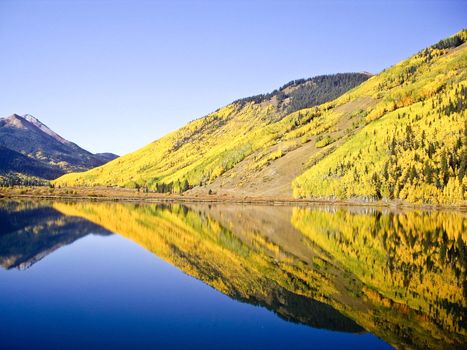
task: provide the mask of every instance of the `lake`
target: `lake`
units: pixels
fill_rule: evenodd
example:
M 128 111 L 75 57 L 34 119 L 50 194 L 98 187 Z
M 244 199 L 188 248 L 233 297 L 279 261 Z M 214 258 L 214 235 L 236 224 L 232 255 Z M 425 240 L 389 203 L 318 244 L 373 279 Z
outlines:
M 221 204 L 144 204 L 97 202 L 0 201 L 0 349 L 46 348 L 51 349 L 210 349 L 454 349 L 467 348 L 467 252 L 466 213 L 453 211 L 432 211 L 324 206 L 300 207 Z

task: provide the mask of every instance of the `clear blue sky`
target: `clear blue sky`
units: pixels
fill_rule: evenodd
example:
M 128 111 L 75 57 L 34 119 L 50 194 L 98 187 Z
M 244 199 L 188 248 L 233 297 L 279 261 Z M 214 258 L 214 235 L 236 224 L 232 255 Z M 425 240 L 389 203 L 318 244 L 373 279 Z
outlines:
M 94 152 L 108 151 L 123 154 L 136 149 L 183 125 L 190 120 L 200 117 L 238 98 L 270 91 L 293 79 L 329 73 L 356 71 L 378 72 L 429 45 L 467 26 L 467 1 L 377 1 L 225 1 L 10 1 L 0 0 L 0 116 L 31 113 L 63 136 Z

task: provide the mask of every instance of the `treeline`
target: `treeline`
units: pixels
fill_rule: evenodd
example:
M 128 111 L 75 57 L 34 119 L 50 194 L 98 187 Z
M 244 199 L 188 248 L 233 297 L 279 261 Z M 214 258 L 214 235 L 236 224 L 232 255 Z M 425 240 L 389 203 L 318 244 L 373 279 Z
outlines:
M 168 182 L 162 182 L 157 179 L 153 179 L 143 183 L 133 181 L 133 182 L 128 183 L 125 187 L 136 189 L 139 192 L 146 192 L 144 193 L 153 192 L 160 193 L 179 194 L 184 192 L 192 188 L 194 186 L 189 183 L 187 179 Z
M 23 176 L 19 176 L 14 174 L 2 174 L 4 175 L 0 175 L 0 187 L 26 186 L 44 186 L 48 184 L 49 182 L 43 179 L 32 177 Z
M 430 62 L 433 58 L 437 56 L 442 55 L 445 50 L 452 49 L 458 47 L 463 44 L 467 41 L 467 30 L 464 30 L 451 37 L 441 40 L 437 43 L 429 47 L 424 49 L 417 54 L 418 57 L 423 57 L 425 62 Z
M 437 49 L 439 50 L 453 48 L 457 47 L 461 45 L 465 42 L 467 41 L 467 30 L 464 30 L 451 37 L 441 40 L 437 43 L 431 46 L 430 48 L 433 49 Z
M 269 93 L 256 95 L 239 99 L 234 101 L 234 103 L 242 105 L 246 104 L 250 102 L 259 103 L 270 100 L 272 97 L 277 96 L 278 100 L 282 100 L 286 98 L 286 94 L 282 91 L 289 87 L 296 86 L 303 84 L 309 81 L 311 81 L 316 78 L 300 79 L 293 80 L 285 84 L 279 88 Z
M 339 74 L 319 76 L 314 78 L 303 84 L 301 84 L 287 95 L 290 99 L 290 101 L 287 106 L 287 113 L 291 113 L 301 109 L 307 108 L 319 105 L 331 100 L 333 100 L 349 90 L 359 85 L 368 79 L 370 75 L 366 73 L 339 73 Z
M 294 80 L 286 84 L 270 93 L 257 95 L 237 100 L 233 102 L 242 105 L 250 102 L 259 103 L 270 100 L 275 96 L 280 106 L 286 99 L 289 99 L 285 107 L 286 114 L 302 109 L 319 105 L 334 99 L 351 89 L 359 85 L 371 76 L 367 73 L 337 73 L 339 74 L 317 76 L 312 78 Z
M 178 180 L 174 182 L 164 183 L 165 182 L 157 183 L 155 184 L 154 188 L 156 192 L 161 193 L 182 193 L 190 189 L 191 187 L 187 179 L 185 179 L 181 181 Z

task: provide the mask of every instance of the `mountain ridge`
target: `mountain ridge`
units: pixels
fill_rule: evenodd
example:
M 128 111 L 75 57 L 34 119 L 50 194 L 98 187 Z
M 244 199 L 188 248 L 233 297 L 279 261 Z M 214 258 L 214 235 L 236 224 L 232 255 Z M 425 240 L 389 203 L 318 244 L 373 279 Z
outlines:
M 34 183 L 39 183 L 43 180 L 50 180 L 71 171 L 83 171 L 105 163 L 117 156 L 112 154 L 93 154 L 72 142 L 65 139 L 56 133 L 38 119 L 29 114 L 22 115 L 14 114 L 0 119 L 0 145 L 2 153 L 2 164 L 0 168 L 0 175 L 2 181 L 10 184 L 28 182 L 27 176 L 31 178 Z
M 222 168 L 231 168 L 253 152 L 267 144 L 273 142 L 273 136 L 268 134 L 270 129 L 288 115 L 286 110 L 305 93 L 335 97 L 334 83 L 346 86 L 346 91 L 356 86 L 369 77 L 367 73 L 344 73 L 319 77 L 325 86 L 323 90 L 315 89 L 313 85 L 308 89 L 304 88 L 298 93 L 292 93 L 287 94 L 277 89 L 271 93 L 253 96 L 242 100 L 238 100 L 202 118 L 195 119 L 184 127 L 174 131 L 135 152 L 125 155 L 126 159 L 131 158 L 135 163 L 147 156 L 148 162 L 142 161 L 142 165 L 134 164 L 143 175 L 131 174 L 132 168 L 120 169 L 107 180 L 99 184 L 106 185 L 117 185 L 130 187 L 141 186 L 146 186 L 161 192 L 179 191 L 180 187 L 189 188 L 200 184 L 204 184 L 217 177 Z M 312 82 L 314 78 L 300 80 L 299 86 Z M 298 87 L 295 80 L 283 86 L 282 91 L 292 85 Z M 108 164 L 118 165 L 123 160 L 120 158 Z M 163 163 L 169 157 L 177 158 L 168 164 Z M 96 174 L 104 168 L 100 167 L 95 169 Z M 202 148 L 199 143 L 207 143 Z M 148 179 L 139 179 L 144 175 Z M 341 78 L 346 81 L 340 83 Z M 179 183 L 173 185 L 178 179 Z M 188 184 L 183 184 L 184 179 Z
M 462 31 L 435 44 L 349 89 L 338 97 L 315 106 L 297 104 L 299 109 L 292 108 L 294 101 L 286 87 L 273 93 L 238 100 L 159 139 L 140 149 L 106 165 L 80 174 L 68 174 L 54 182 L 66 186 L 117 186 L 135 188 L 143 187 L 158 192 L 202 194 L 214 193 L 218 195 L 290 197 L 332 199 L 401 200 L 413 203 L 446 204 L 464 203 L 466 182 L 465 173 L 465 110 L 467 90 L 467 30 Z
M 35 126 L 43 132 L 50 136 L 61 143 L 68 145 L 74 144 L 73 143 L 65 139 L 56 133 L 43 123 L 33 116 L 29 114 L 24 114 L 22 118 L 26 120 Z M 17 115 L 18 114 L 14 114 L 16 117 L 22 117 Z

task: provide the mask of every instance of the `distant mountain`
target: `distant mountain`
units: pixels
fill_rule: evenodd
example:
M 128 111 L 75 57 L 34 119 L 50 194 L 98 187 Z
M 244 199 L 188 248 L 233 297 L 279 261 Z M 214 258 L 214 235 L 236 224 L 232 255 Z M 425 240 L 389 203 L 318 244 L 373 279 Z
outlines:
M 20 173 L 30 177 L 37 177 L 45 179 L 53 179 L 65 173 L 65 172 L 57 168 L 24 155 L 10 149 L 0 146 L 0 168 L 3 173 Z
M 105 163 L 115 159 L 119 157 L 119 156 L 113 153 L 106 152 L 104 153 L 97 153 L 93 155 Z
M 57 184 L 73 186 L 92 185 L 109 185 L 127 187 L 146 187 L 152 191 L 178 193 L 188 191 L 193 195 L 206 194 L 265 197 L 378 200 L 401 200 L 412 203 L 453 204 L 464 203 L 467 177 L 466 145 L 467 67 L 467 30 L 464 30 L 371 77 L 367 74 L 337 75 L 294 81 L 271 93 L 238 100 L 159 139 L 98 169 L 78 174 L 68 174 L 56 180 Z
M 21 116 L 14 114 L 5 118 L 0 118 L 0 176 L 9 178 L 20 179 L 26 176 L 41 179 L 52 179 L 69 172 L 84 171 L 103 164 L 118 157 L 112 153 L 93 154 L 60 136 L 34 117 L 28 114 Z

